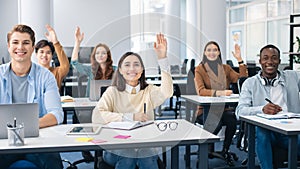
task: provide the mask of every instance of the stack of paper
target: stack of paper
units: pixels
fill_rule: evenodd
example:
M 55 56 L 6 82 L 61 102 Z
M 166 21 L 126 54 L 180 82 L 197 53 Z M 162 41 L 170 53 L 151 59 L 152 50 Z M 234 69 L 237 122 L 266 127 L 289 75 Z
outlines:
M 61 96 L 61 102 L 74 102 L 74 98 L 68 95 L 64 96 Z

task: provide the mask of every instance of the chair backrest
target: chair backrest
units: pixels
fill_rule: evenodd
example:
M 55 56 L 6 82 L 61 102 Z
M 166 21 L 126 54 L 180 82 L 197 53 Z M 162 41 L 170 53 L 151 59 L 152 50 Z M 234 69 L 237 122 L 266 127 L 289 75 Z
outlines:
M 192 95 L 197 94 L 195 87 L 194 80 L 195 75 L 194 74 L 195 67 L 193 67 L 193 68 L 189 70 L 187 79 L 186 94 L 190 95 L 190 94 Z
M 242 86 L 244 82 L 248 77 L 240 77 L 237 82 L 239 94 L 241 92 Z

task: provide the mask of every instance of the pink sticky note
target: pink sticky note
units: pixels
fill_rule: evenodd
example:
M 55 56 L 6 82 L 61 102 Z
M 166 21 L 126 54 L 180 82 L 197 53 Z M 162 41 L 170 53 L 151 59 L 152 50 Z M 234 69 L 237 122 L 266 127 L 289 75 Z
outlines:
M 132 137 L 129 135 L 117 135 L 113 137 L 115 138 L 122 139 L 126 139 Z
M 105 140 L 99 139 L 97 140 L 91 140 L 91 142 L 96 144 L 99 143 L 108 142 Z

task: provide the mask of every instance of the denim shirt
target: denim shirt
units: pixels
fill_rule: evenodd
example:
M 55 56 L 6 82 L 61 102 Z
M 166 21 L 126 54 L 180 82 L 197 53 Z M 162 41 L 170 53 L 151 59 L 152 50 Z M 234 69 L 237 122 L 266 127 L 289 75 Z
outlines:
M 39 103 L 39 118 L 43 117 L 45 114 L 49 113 L 53 114 L 56 118 L 58 124 L 62 123 L 63 119 L 63 113 L 61 105 L 60 98 L 56 81 L 52 73 L 48 70 L 32 62 L 30 71 L 27 77 L 28 84 L 29 84 L 28 88 L 27 103 Z M 12 98 L 11 77 L 9 72 L 10 70 L 10 63 L 0 65 L 0 76 L 3 78 L 0 78 L 0 104 L 12 104 Z
M 236 114 L 238 118 L 240 114 L 241 115 L 255 115 L 258 113 L 263 113 L 262 109 L 268 102 L 264 98 L 270 98 L 270 94 L 271 86 L 267 86 L 263 85 L 260 75 L 261 73 L 260 71 L 258 74 L 245 80 L 243 84 L 239 99 L 238 105 L 236 109 Z M 283 98 L 287 105 L 288 111 L 295 113 L 300 113 L 300 101 L 299 97 L 300 87 L 300 73 L 296 71 L 287 70 L 285 71 L 280 71 L 279 84 L 283 86 Z

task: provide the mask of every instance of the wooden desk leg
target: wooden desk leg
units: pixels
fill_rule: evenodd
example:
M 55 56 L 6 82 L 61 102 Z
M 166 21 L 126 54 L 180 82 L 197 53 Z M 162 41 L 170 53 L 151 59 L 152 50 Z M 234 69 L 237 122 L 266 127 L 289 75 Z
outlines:
M 198 154 L 199 154 L 198 159 L 198 169 L 207 169 L 208 167 L 208 143 L 204 143 L 199 145 Z
M 296 135 L 291 135 L 290 137 L 289 135 L 289 140 L 288 151 L 289 155 L 288 153 L 288 168 L 291 169 L 296 169 L 297 167 L 297 144 L 298 136 Z
M 176 145 L 175 146 L 171 148 L 171 169 L 178 169 L 179 167 L 179 147 L 180 146 Z
M 248 169 L 254 169 L 255 167 L 255 126 L 248 123 L 247 122 L 248 130 Z

